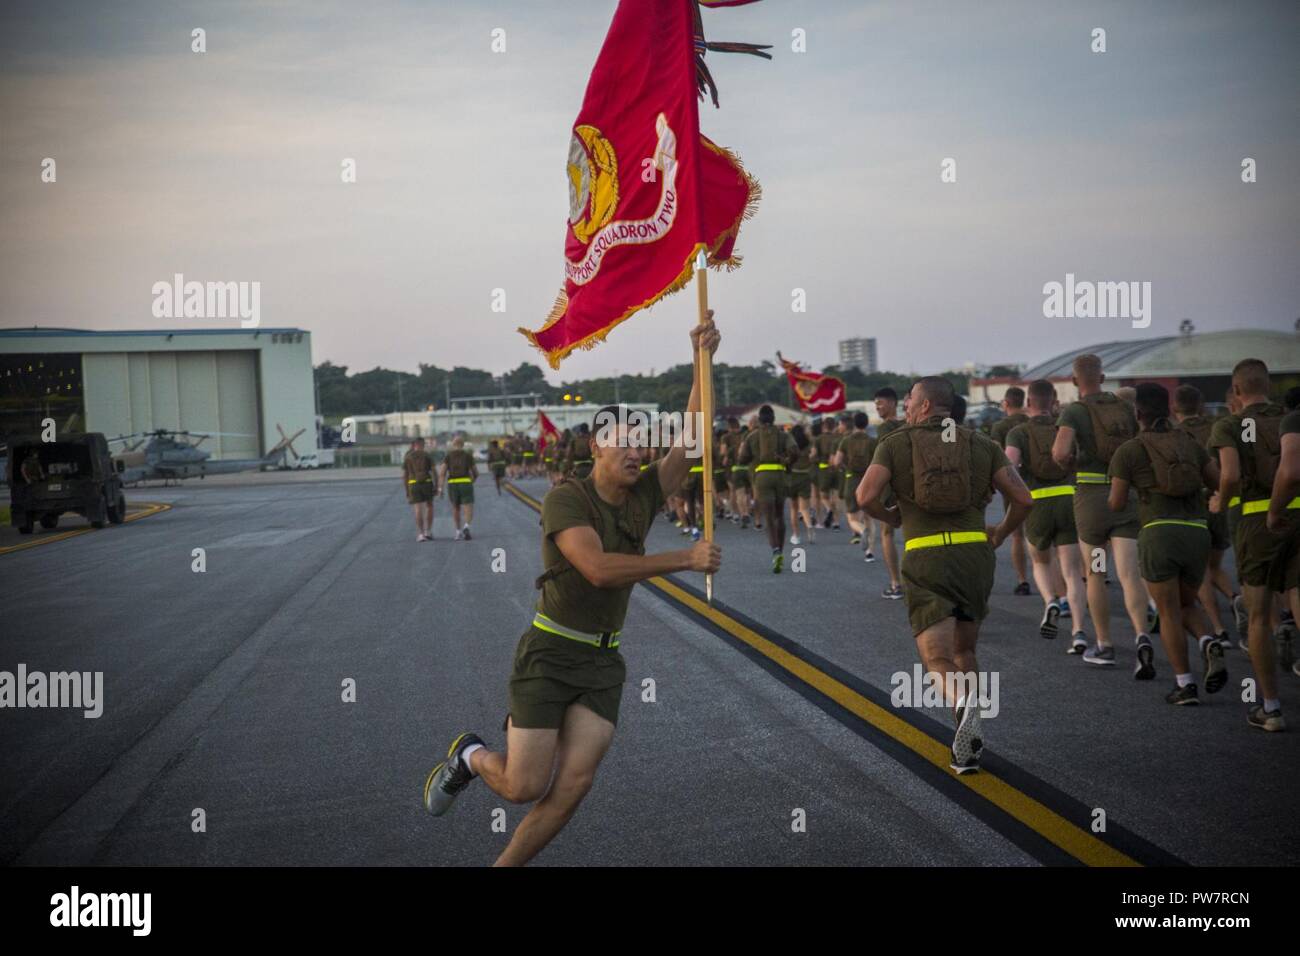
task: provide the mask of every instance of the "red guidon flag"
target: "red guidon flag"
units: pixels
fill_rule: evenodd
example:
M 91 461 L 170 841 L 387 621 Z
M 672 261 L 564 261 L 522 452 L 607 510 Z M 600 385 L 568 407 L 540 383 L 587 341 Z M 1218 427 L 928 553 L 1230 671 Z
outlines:
M 844 382 L 836 377 L 820 373 L 804 371 L 797 363 L 786 360 L 778 353 L 778 358 L 788 377 L 789 383 L 802 410 L 817 413 L 829 413 L 842 410 L 846 407 L 846 391 Z
M 575 349 L 592 349 L 619 323 L 690 282 L 697 250 L 705 249 L 711 266 L 739 266 L 733 248 L 742 220 L 753 215 L 760 189 L 733 154 L 700 135 L 697 96 L 707 89 L 716 100 L 716 90 L 702 60 L 705 49 L 768 55 L 752 44 L 705 43 L 695 0 L 621 0 L 590 78 L 582 106 L 572 130 L 567 163 L 570 202 L 565 234 L 563 287 L 545 324 L 538 330 L 519 329 L 546 356 L 553 369 Z
M 539 409 L 538 413 L 539 433 L 538 448 L 543 452 L 548 444 L 558 444 L 560 437 L 560 432 L 546 414 Z

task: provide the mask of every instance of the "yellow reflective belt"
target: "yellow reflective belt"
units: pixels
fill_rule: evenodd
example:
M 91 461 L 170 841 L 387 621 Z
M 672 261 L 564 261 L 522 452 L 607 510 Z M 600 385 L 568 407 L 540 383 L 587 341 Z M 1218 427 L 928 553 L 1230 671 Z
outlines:
M 703 473 L 703 465 L 700 466 L 694 466 L 689 469 L 689 473 Z
M 905 551 L 955 544 L 984 542 L 988 540 L 987 533 L 982 531 L 969 531 L 967 532 L 947 532 L 914 538 L 907 540 L 905 546 Z
M 1270 499 L 1259 499 L 1257 500 L 1247 501 L 1242 503 L 1242 515 L 1246 515 L 1259 513 L 1268 511 Z M 1288 510 L 1300 509 L 1300 497 L 1292 499 L 1286 506 Z
M 458 477 L 456 478 L 451 478 L 447 479 L 448 483 L 468 483 L 473 480 L 469 477 Z
M 1085 472 L 1078 472 L 1076 475 L 1076 484 L 1109 484 L 1109 479 L 1107 475 L 1103 473 Z
M 755 468 L 756 471 L 785 471 L 785 466 L 780 464 L 758 464 Z
M 1061 496 L 1073 496 L 1075 492 L 1074 486 L 1068 485 L 1056 486 L 1043 487 L 1031 490 L 1031 494 L 1032 498 L 1036 499 Z
M 1188 526 L 1208 530 L 1207 522 L 1203 520 L 1163 519 L 1157 519 L 1142 525 L 1143 529 L 1154 526 L 1165 525 L 1169 525 Z
M 599 634 L 591 634 L 566 627 L 552 620 L 540 612 L 536 612 L 532 625 L 540 630 L 583 643 L 598 647 L 605 646 L 612 648 L 617 647 L 619 643 L 617 639 L 621 631 L 609 632 L 605 635 Z M 602 641 L 607 635 L 611 642 L 607 646 Z
M 643 464 L 641 465 L 640 466 L 640 470 L 643 471 L 647 470 L 650 466 L 649 464 Z
M 1234 496 L 1228 501 L 1229 508 L 1237 507 L 1241 504 L 1241 500 L 1239 496 Z
M 749 466 L 739 465 L 733 465 L 731 470 L 734 472 L 739 471 L 747 471 Z
M 819 469 L 827 469 L 830 467 L 828 463 L 823 462 L 819 462 L 818 465 Z
M 535 453 L 533 452 L 523 452 L 523 457 L 535 457 Z
M 408 484 L 414 484 L 420 482 L 430 482 L 433 480 L 432 477 L 424 477 L 426 478 L 414 479 L 408 479 Z

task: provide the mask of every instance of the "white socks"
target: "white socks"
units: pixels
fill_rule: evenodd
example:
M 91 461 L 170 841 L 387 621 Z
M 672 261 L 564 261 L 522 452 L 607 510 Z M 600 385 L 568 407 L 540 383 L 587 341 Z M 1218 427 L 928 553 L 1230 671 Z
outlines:
M 463 749 L 459 758 L 465 768 L 473 774 L 474 773 L 470 759 L 473 752 L 479 749 L 483 749 L 483 745 L 479 744 L 472 744 Z

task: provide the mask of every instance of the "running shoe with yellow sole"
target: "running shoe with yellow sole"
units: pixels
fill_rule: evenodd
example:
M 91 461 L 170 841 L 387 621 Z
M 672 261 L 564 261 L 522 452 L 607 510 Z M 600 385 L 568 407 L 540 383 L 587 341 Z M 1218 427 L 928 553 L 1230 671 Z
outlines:
M 466 767 L 461 759 L 461 753 L 470 745 L 483 745 L 483 740 L 473 733 L 463 733 L 454 740 L 448 752 L 447 759 L 433 768 L 426 781 L 423 800 L 425 810 L 435 817 L 446 813 L 456 797 L 474 778 L 474 774 Z

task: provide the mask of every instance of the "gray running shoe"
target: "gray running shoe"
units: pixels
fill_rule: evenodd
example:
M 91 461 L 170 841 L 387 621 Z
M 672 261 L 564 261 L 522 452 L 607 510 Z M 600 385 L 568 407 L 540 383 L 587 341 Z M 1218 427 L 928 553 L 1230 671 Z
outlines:
M 1140 634 L 1137 644 L 1137 654 L 1138 662 L 1134 674 L 1134 680 L 1152 680 L 1156 676 L 1156 672 L 1153 661 L 1154 657 L 1154 649 L 1149 637 Z
M 464 764 L 460 758 L 464 749 L 472 744 L 482 745 L 483 741 L 476 734 L 464 733 L 456 738 L 449 749 L 447 759 L 432 770 L 427 778 L 424 790 L 424 807 L 433 816 L 441 816 L 450 808 L 455 798 L 473 779 L 474 775 Z
M 1103 648 L 1099 645 L 1094 645 L 1083 654 L 1083 660 L 1087 663 L 1100 666 L 1115 666 L 1115 654 L 1113 646 L 1109 645 Z
M 1251 726 L 1270 732 L 1278 732 L 1284 730 L 1286 726 L 1280 708 L 1273 711 L 1265 711 L 1262 704 L 1258 704 L 1248 709 L 1248 722 Z
M 950 767 L 959 775 L 978 771 L 983 744 L 980 726 L 980 709 L 978 700 L 970 701 L 963 699 L 957 708 L 958 720 L 951 751 Z
M 1224 687 L 1228 680 L 1228 672 L 1224 660 L 1222 647 L 1216 640 L 1210 640 L 1206 641 L 1202 653 L 1204 668 L 1204 685 L 1207 692 L 1211 694 L 1216 693 Z
M 1085 653 L 1088 647 L 1085 633 L 1081 631 L 1073 633 L 1070 646 L 1067 649 L 1067 653 L 1073 655 L 1081 655 Z

